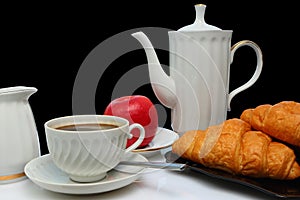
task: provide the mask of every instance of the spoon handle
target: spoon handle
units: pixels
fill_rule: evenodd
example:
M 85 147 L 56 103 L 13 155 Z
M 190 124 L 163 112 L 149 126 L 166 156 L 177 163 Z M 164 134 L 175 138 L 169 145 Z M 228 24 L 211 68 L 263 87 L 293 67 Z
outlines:
M 172 170 L 179 171 L 184 171 L 187 167 L 187 165 L 186 164 L 174 163 L 155 162 L 145 162 L 127 161 L 123 161 L 118 164 L 120 165 L 127 165 L 136 166 L 152 168 L 156 168 Z

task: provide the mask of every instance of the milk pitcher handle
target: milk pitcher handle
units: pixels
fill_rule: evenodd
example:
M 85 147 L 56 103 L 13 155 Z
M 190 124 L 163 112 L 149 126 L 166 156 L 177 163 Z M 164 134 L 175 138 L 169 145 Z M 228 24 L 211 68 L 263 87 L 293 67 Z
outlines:
M 248 46 L 252 48 L 255 51 L 257 60 L 257 64 L 255 72 L 250 80 L 243 85 L 230 92 L 228 96 L 228 102 L 227 107 L 229 112 L 231 109 L 230 104 L 233 97 L 242 91 L 247 89 L 253 85 L 257 80 L 261 73 L 263 64 L 262 56 L 262 52 L 259 46 L 255 43 L 251 41 L 247 40 L 244 40 L 237 43 L 231 47 L 231 58 L 230 63 L 232 63 L 234 55 L 237 49 L 238 49 L 243 46 Z

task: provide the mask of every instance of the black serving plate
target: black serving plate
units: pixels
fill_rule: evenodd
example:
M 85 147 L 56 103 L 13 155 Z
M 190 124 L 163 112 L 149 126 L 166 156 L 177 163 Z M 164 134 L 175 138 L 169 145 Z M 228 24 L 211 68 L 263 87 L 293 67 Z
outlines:
M 175 154 L 170 151 L 165 154 L 166 161 L 169 162 L 184 163 L 188 165 L 191 170 L 200 173 L 207 175 L 211 177 L 244 185 L 265 193 L 272 196 L 284 198 L 300 198 L 300 179 L 290 180 L 278 180 L 263 178 L 265 179 L 259 178 L 249 178 L 249 177 L 233 175 L 229 173 L 220 170 L 208 168 L 196 163 L 182 158 Z

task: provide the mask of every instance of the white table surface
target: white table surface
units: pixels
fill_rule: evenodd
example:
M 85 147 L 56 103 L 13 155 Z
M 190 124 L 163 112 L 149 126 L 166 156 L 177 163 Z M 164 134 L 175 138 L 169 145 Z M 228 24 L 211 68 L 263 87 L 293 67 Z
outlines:
M 0 200 L 34 200 L 73 199 L 88 200 L 113 199 L 148 200 L 146 199 L 156 200 L 160 199 L 165 200 L 175 200 L 179 199 L 181 200 L 206 199 L 204 200 L 212 199 L 216 200 L 220 199 L 224 200 L 263 199 L 272 199 L 274 198 L 251 188 L 209 177 L 208 176 L 191 171 L 183 172 L 177 172 L 160 169 L 153 170 L 153 169 L 144 174 L 138 180 L 127 186 L 116 190 L 104 193 L 89 195 L 70 195 L 57 193 L 46 190 L 38 186 L 28 179 L 13 183 L 5 184 L 0 184 Z M 162 151 L 161 153 L 147 159 L 151 161 L 160 161 L 164 160 L 162 155 L 166 151 Z

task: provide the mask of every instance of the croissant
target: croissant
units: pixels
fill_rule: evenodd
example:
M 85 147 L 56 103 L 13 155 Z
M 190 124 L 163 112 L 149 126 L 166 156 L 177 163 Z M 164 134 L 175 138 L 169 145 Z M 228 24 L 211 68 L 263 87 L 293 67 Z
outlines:
M 243 120 L 249 123 L 254 129 L 259 130 L 273 137 L 282 141 L 296 146 L 300 146 L 300 103 L 292 101 L 284 101 L 279 103 L 272 106 L 267 104 L 265 105 L 261 105 L 253 109 L 248 109 L 244 111 L 240 117 Z
M 251 126 L 242 120 L 234 118 L 226 121 L 219 125 L 209 127 L 204 131 L 199 130 L 187 131 L 176 141 L 172 144 L 172 152 L 184 158 L 203 165 L 207 167 L 223 170 L 233 174 L 260 178 L 285 179 L 294 179 L 300 177 L 300 167 L 296 161 L 295 162 L 296 157 L 293 150 L 281 143 L 273 142 L 269 136 L 260 131 L 251 131 Z

